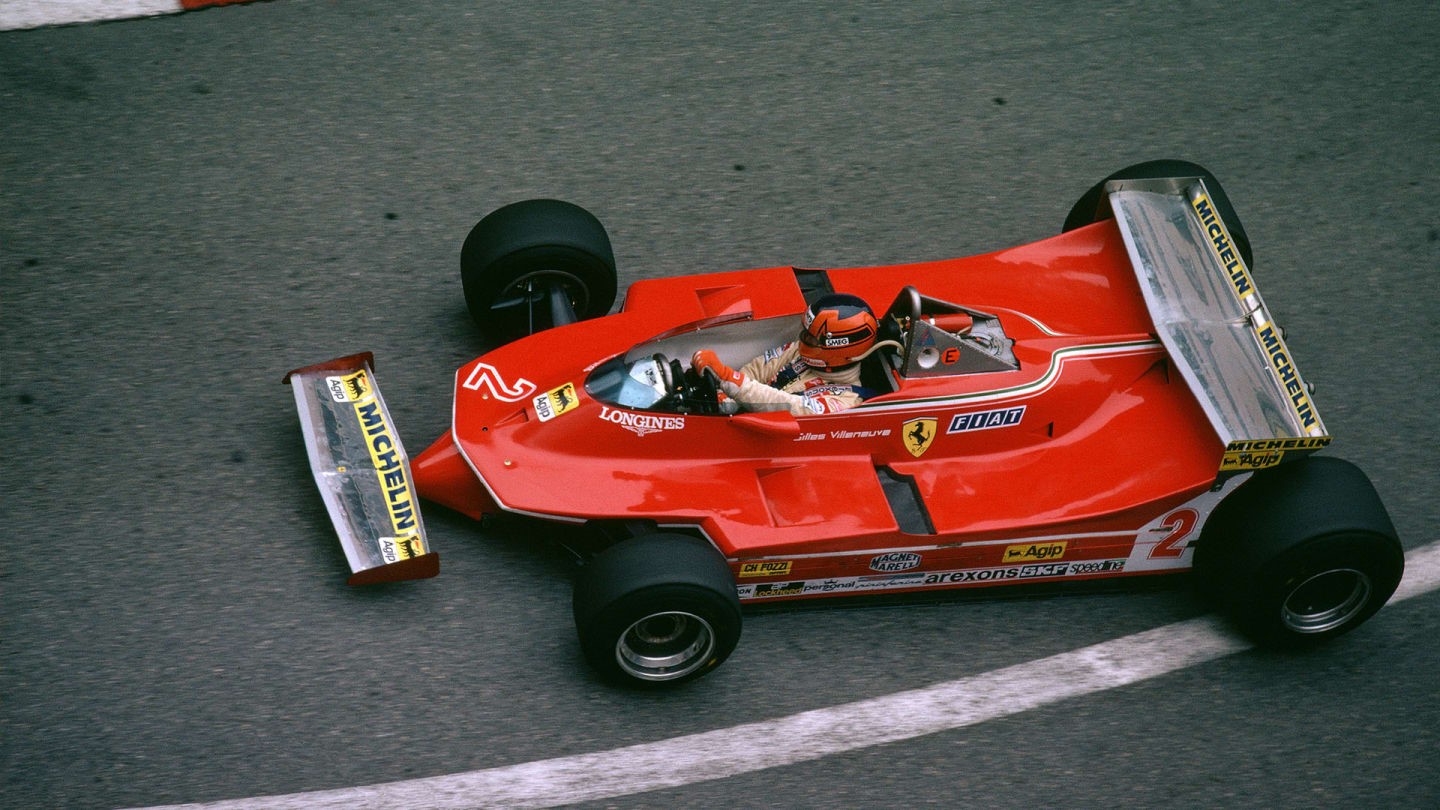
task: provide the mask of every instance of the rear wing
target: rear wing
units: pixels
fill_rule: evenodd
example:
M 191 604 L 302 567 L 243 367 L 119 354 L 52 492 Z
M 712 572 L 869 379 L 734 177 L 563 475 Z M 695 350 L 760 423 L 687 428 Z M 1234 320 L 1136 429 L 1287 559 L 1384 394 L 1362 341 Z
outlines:
M 1229 231 L 1214 206 L 1203 178 L 1113 180 L 1105 188 L 1154 325 L 1174 364 L 1191 389 L 1225 447 L 1219 474 L 1224 475 L 1269 467 L 1325 447 L 1331 441 L 1305 383 L 1238 250 L 1233 247 Z
M 347 583 L 355 585 L 433 577 L 439 572 L 439 555 L 428 549 L 408 459 L 374 379 L 373 355 L 367 352 L 293 370 L 283 380 L 292 386 L 315 480 L 337 531 L 352 573 Z

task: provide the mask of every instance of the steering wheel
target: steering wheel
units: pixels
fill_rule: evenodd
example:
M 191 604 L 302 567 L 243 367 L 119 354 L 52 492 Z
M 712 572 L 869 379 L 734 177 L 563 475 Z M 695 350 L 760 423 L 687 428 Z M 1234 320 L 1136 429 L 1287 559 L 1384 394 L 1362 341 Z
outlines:
M 712 371 L 702 374 L 693 369 L 684 369 L 679 360 L 667 358 L 663 353 L 656 353 L 652 357 L 656 364 L 666 393 L 657 405 L 666 410 L 676 413 L 694 413 L 702 415 L 721 414 L 719 381 Z
M 713 369 L 707 368 L 702 373 L 698 373 L 692 368 L 689 373 L 697 378 L 695 389 L 697 401 L 703 404 L 702 413 L 719 414 L 724 412 L 721 406 L 721 390 L 719 377 Z

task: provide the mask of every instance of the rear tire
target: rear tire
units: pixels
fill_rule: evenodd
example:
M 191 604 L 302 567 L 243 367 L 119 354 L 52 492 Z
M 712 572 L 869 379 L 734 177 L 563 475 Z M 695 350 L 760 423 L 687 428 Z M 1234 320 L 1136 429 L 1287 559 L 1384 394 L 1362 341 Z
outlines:
M 552 289 L 557 290 L 568 300 L 578 320 L 606 315 L 616 299 L 617 285 L 615 262 L 609 238 L 600 222 L 586 210 L 568 202 L 538 198 L 510 204 L 487 215 L 472 228 L 461 249 L 461 274 L 465 297 L 471 317 L 487 336 L 501 343 L 555 326 L 547 298 Z
M 741 614 L 733 578 L 723 557 L 708 543 L 687 535 L 655 533 L 626 540 L 602 552 L 583 569 L 575 585 L 573 607 L 579 641 L 587 661 L 601 675 L 614 682 L 635 686 L 654 687 L 682 683 L 705 675 L 725 660 L 736 646 L 741 632 Z
M 1202 177 L 1215 208 L 1229 232 L 1232 241 L 1248 268 L 1254 269 L 1253 255 L 1247 234 L 1227 195 L 1214 175 L 1202 166 L 1186 161 L 1167 159 L 1138 163 L 1115 172 L 1089 189 L 1072 207 L 1062 227 L 1063 233 L 1112 217 L 1110 209 L 1103 199 L 1105 184 L 1115 180 L 1127 180 L 1175 177 Z
M 1404 571 L 1404 554 L 1388 516 L 1368 478 L 1355 466 L 1338 458 L 1314 457 L 1258 473 L 1222 502 L 1208 522 L 1196 551 L 1195 567 L 1203 589 L 1243 632 L 1262 644 L 1292 647 L 1314 645 L 1352 630 L 1378 611 L 1394 592 Z

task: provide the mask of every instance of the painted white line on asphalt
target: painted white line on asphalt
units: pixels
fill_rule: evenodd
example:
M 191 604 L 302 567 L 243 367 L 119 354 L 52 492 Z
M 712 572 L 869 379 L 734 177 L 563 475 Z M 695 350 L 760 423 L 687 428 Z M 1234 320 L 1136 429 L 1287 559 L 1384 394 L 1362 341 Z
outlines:
M 1423 594 L 1440 587 L 1440 542 L 1409 551 L 1406 555 L 1406 570 L 1402 581 L 1388 604 L 1400 601 Z
M 50 25 L 59 25 L 167 14 L 182 11 L 181 0 L 0 0 L 0 30 L 27 29 Z
M 973 725 L 1022 712 L 1070 698 L 1139 682 L 1248 649 L 1252 645 L 1224 628 L 1217 617 L 1204 616 L 1019 665 L 922 688 L 784 717 L 597 753 L 532 762 L 465 773 L 353 788 L 179 806 L 193 810 L 292 810 L 320 808 L 420 808 L 440 810 L 486 807 L 544 807 L 616 797 L 734 776 Z M 1396 602 L 1440 588 L 1440 546 L 1440 542 L 1409 552 L 1405 579 L 1390 602 Z

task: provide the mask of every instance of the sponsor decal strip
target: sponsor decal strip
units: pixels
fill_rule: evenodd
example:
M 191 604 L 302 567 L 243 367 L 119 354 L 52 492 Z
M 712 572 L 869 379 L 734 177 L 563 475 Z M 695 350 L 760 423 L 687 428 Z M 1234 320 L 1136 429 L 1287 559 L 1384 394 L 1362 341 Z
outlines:
M 862 557 L 868 555 L 880 555 L 911 552 L 916 553 L 939 550 L 953 550 L 959 547 L 967 548 L 999 545 L 1028 547 L 1038 545 L 1056 544 L 1063 545 L 1068 541 L 1093 538 L 1108 538 L 1113 537 L 1134 538 L 1144 530 L 1143 526 L 1136 529 L 1031 537 L 1013 537 L 1000 539 L 969 541 L 962 543 L 950 543 L 882 549 L 863 549 L 859 550 L 778 555 L 767 557 L 746 558 L 746 561 L 770 559 L 810 559 L 836 557 Z M 670 528 L 698 528 L 691 525 L 669 524 Z
M 1321 431 L 1316 413 L 1308 395 L 1308 389 L 1291 360 L 1288 348 L 1285 344 L 1278 328 L 1272 323 L 1266 322 L 1252 328 L 1278 380 L 1283 387 L 1293 413 L 1299 421 L 1302 430 L 1311 436 L 1318 436 Z
M 1288 451 L 1314 451 L 1328 446 L 1331 442 L 1331 437 L 1327 436 L 1278 439 L 1234 441 L 1228 444 L 1222 457 L 1221 472 L 1256 470 L 1279 465 Z
M 1306 435 L 1319 438 L 1323 432 L 1308 394 L 1308 390 L 1290 358 L 1290 353 L 1277 326 L 1267 320 L 1268 316 L 1247 268 L 1222 220 L 1205 191 L 1201 183 L 1190 192 L 1189 200 L 1207 240 L 1220 263 L 1233 293 L 1251 317 L 1251 327 L 1290 403 L 1291 410 Z M 1221 470 L 1258 469 L 1279 463 L 1279 457 L 1269 461 L 1252 455 L 1244 460 L 1232 459 L 1239 466 L 1226 467 Z M 1227 452 L 1226 463 L 1233 461 Z
M 823 593 L 858 592 L 877 590 L 914 589 L 965 584 L 979 584 L 1034 579 L 1074 577 L 1121 573 L 1125 570 L 1127 559 L 1113 559 L 1066 562 L 1051 562 L 934 572 L 913 572 L 885 575 L 841 577 L 762 584 L 745 584 L 737 586 L 738 598 L 745 600 Z
M 904 571 L 918 567 L 922 561 L 921 554 L 910 552 L 891 552 L 878 555 L 872 558 L 869 564 L 870 570 L 885 572 L 897 572 Z
M 1017 562 L 1056 560 L 1063 558 L 1067 547 L 1067 542 L 1055 542 L 1018 544 L 1006 546 L 1003 556 L 1003 560 L 1008 563 Z
M 788 560 L 782 561 L 755 561 L 741 563 L 737 575 L 742 578 L 752 577 L 783 576 L 790 574 L 792 562 Z
M 611 408 L 603 405 L 598 419 L 618 425 L 642 437 L 649 434 L 664 431 L 681 430 L 685 428 L 685 416 L 659 415 Z
M 418 532 L 418 523 L 412 490 L 393 430 L 388 422 L 364 370 L 360 370 L 344 378 L 328 378 L 333 395 L 351 400 L 367 449 L 386 501 L 386 507 L 395 537 L 379 537 L 380 551 L 388 564 L 426 554 L 426 550 Z
M 1234 247 L 1227 229 L 1212 204 L 1201 183 L 1192 192 L 1189 199 L 1208 241 L 1222 265 L 1236 298 L 1248 307 L 1254 307 L 1252 299 L 1256 294 L 1255 287 L 1242 258 Z
M 1026 410 L 1026 405 L 987 411 L 962 413 L 952 417 L 947 433 L 967 432 L 1013 426 L 1019 424 Z
M 380 403 L 380 398 L 366 369 L 359 369 L 345 375 L 328 376 L 323 380 L 332 400 L 342 406 L 348 404 L 354 412 L 370 458 L 370 465 L 379 483 L 392 534 L 375 539 L 385 563 L 390 564 L 425 554 L 425 540 L 420 539 L 420 520 L 399 440 Z M 343 465 L 337 470 L 346 471 Z

